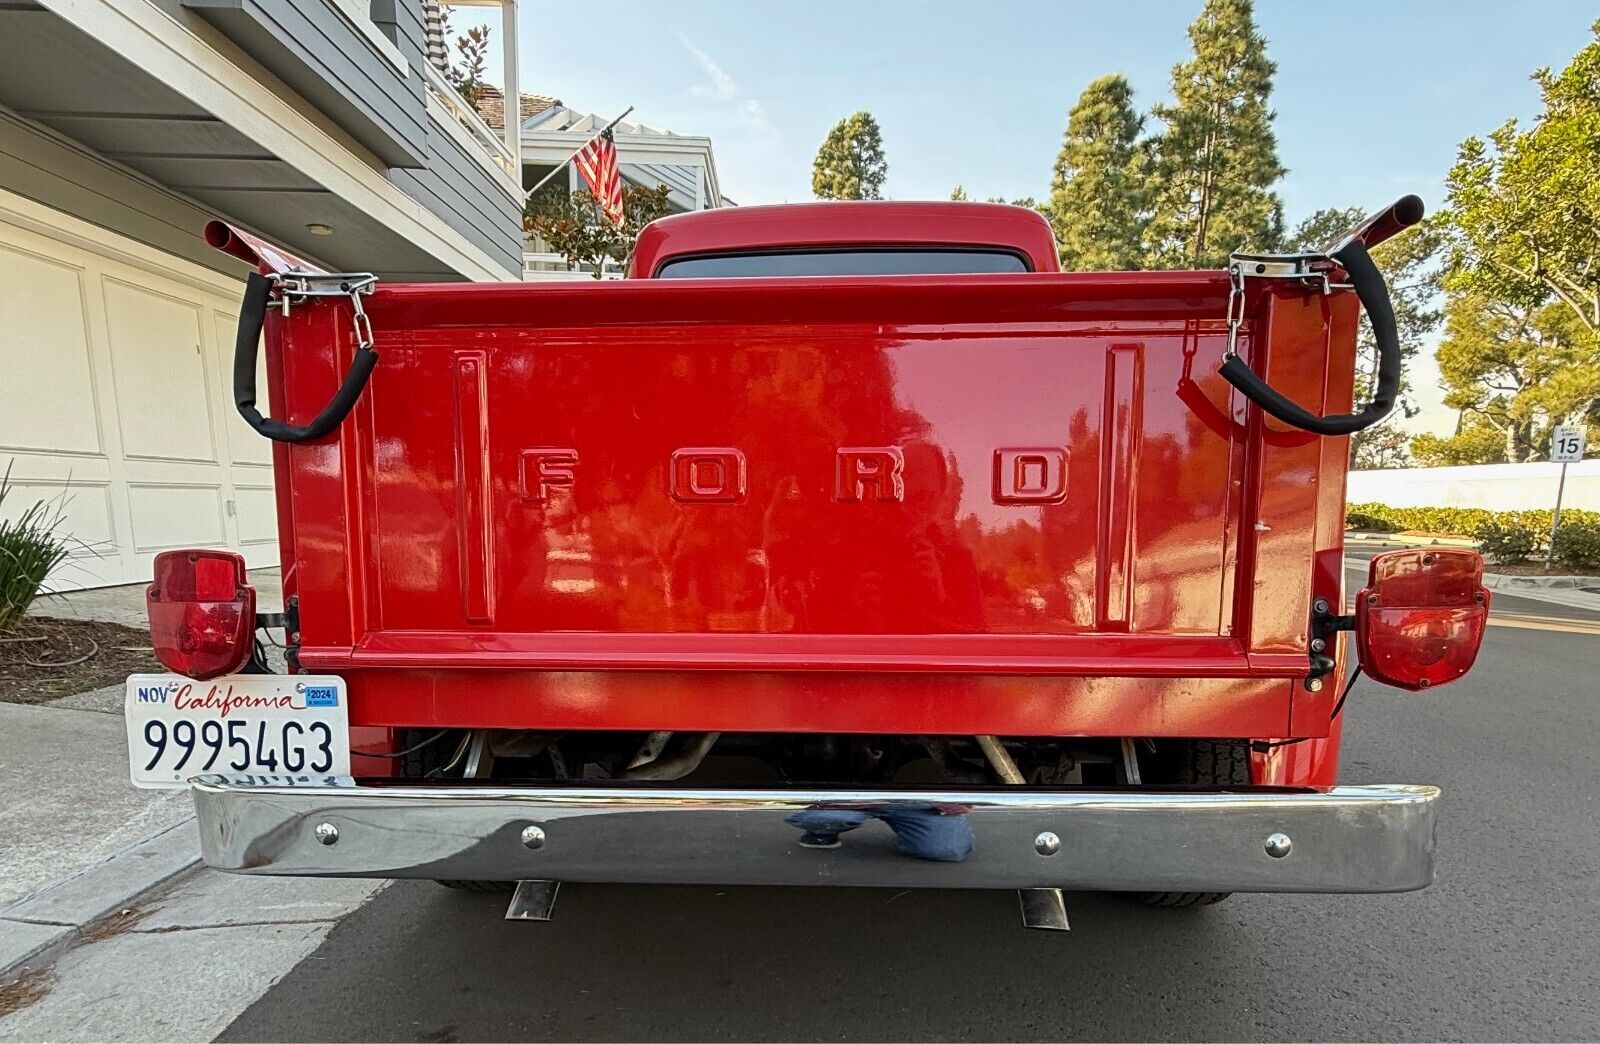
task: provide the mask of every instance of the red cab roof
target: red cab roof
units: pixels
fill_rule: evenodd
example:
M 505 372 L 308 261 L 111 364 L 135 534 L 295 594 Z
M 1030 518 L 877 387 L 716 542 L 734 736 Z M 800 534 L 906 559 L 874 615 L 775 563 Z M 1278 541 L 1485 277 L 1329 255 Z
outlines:
M 1056 247 L 1048 221 L 1036 211 L 1011 205 L 954 201 L 918 202 L 882 201 L 842 201 L 726 208 L 675 215 L 652 222 L 641 233 L 628 268 L 629 277 L 653 277 L 665 261 L 682 256 L 854 245 L 1001 247 L 1023 254 L 1035 272 L 1059 272 Z

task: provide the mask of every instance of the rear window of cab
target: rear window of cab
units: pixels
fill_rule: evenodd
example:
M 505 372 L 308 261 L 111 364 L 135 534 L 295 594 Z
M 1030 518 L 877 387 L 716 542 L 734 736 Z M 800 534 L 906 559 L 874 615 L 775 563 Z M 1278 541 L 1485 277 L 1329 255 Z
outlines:
M 698 278 L 1013 273 L 1032 271 L 1024 256 L 1007 250 L 947 248 L 885 249 L 840 248 L 796 250 L 720 255 L 691 255 L 668 259 L 657 270 L 654 278 Z

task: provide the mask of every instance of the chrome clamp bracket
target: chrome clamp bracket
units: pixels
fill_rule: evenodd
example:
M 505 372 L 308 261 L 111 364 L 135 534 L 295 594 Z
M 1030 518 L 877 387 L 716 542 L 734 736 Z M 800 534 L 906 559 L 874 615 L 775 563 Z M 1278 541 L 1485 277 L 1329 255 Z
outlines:
M 352 304 L 354 332 L 358 350 L 369 351 L 374 347 L 373 327 L 361 301 L 362 296 L 373 292 L 378 282 L 378 277 L 371 273 L 314 273 L 292 270 L 267 276 L 279 289 L 278 303 L 284 316 L 288 317 L 293 304 L 306 299 L 318 297 L 347 297 Z
M 1328 254 L 1317 252 L 1290 254 L 1253 254 L 1237 253 L 1230 255 L 1227 269 L 1230 285 L 1227 313 L 1227 342 L 1223 360 L 1236 357 L 1239 334 L 1245 318 L 1245 292 L 1247 279 L 1289 280 L 1328 295 L 1337 290 L 1350 289 L 1350 284 L 1334 282 L 1329 274 L 1336 264 Z

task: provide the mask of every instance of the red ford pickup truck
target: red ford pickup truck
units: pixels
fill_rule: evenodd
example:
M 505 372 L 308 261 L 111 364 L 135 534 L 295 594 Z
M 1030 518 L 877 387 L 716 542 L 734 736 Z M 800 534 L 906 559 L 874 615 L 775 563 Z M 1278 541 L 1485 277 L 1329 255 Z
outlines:
M 669 217 L 644 230 L 622 281 L 387 286 L 366 275 L 322 272 L 231 227 L 213 225 L 212 243 L 258 266 L 245 297 L 234 373 L 238 410 L 274 446 L 284 612 L 260 614 L 241 558 L 218 550 L 163 553 L 148 592 L 152 640 L 170 674 L 130 678 L 127 708 L 134 783 L 192 787 L 206 863 L 239 873 L 436 879 L 456 886 L 515 888 L 508 917 L 545 919 L 561 881 L 1018 888 L 1027 925 L 1066 928 L 1062 889 L 1114 890 L 1168 907 L 1214 902 L 1230 891 L 1383 893 L 1430 883 L 1437 789 L 1419 785 L 1337 785 L 1340 729 L 1354 673 L 1414 691 L 1455 681 L 1473 664 L 1489 608 L 1476 554 L 1438 548 L 1382 554 L 1346 614 L 1342 537 L 1348 436 L 1390 411 L 1401 374 L 1392 310 L 1368 249 L 1422 216 L 1411 196 L 1363 223 L 1324 253 L 1235 257 L 1225 271 L 1061 272 L 1048 224 L 1030 210 L 973 203 L 837 203 L 734 209 Z M 1381 350 L 1373 402 L 1351 411 L 1361 308 Z M 262 654 L 262 627 L 283 627 L 289 673 L 271 673 Z

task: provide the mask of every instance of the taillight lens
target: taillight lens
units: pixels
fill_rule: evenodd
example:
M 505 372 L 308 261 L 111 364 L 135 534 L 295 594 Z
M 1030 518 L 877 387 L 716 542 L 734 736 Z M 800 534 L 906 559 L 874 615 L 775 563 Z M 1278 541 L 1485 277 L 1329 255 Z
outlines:
M 1413 691 L 1456 681 L 1472 667 L 1482 641 L 1490 604 L 1489 592 L 1482 586 L 1483 560 L 1476 552 L 1454 549 L 1417 549 L 1382 553 L 1370 562 L 1368 586 L 1359 593 L 1356 609 L 1357 646 L 1362 671 L 1381 682 Z
M 255 619 L 255 593 L 246 580 L 244 557 L 231 551 L 181 550 L 160 553 L 154 561 L 154 579 L 146 593 L 152 643 L 158 659 L 170 670 L 200 681 L 237 671 L 248 661 L 252 649 Z

